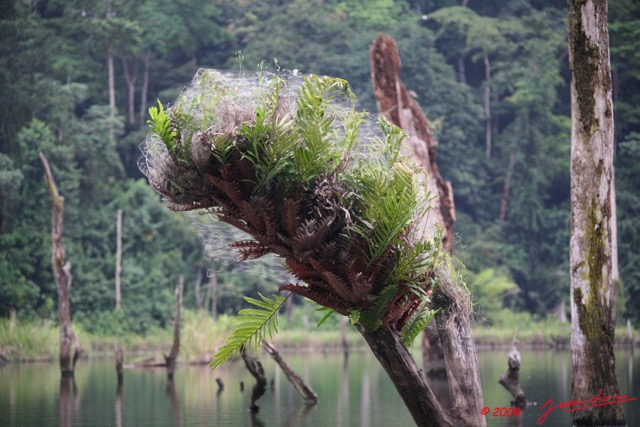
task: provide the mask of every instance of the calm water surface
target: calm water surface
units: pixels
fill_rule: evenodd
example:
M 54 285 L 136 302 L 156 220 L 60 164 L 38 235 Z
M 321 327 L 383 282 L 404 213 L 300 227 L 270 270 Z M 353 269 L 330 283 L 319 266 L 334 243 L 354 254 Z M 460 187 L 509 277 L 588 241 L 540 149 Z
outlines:
M 0 368 L 0 426 L 265 426 L 361 427 L 414 426 L 413 421 L 386 375 L 369 352 L 355 352 L 345 361 L 341 354 L 285 354 L 285 359 L 312 387 L 319 396 L 319 403 L 311 407 L 305 406 L 301 397 L 267 355 L 262 356 L 265 371 L 272 385 L 259 401 L 260 411 L 254 417 L 247 411 L 253 379 L 241 363 L 230 364 L 212 372 L 207 366 L 179 366 L 173 382 L 168 382 L 164 369 L 130 369 L 125 371 L 124 385 L 118 394 L 113 361 L 80 361 L 76 369 L 75 382 L 61 381 L 57 364 L 33 364 L 9 365 Z M 569 352 L 541 351 L 522 351 L 521 383 L 528 398 L 537 403 L 517 418 L 492 417 L 493 408 L 507 406 L 511 396 L 496 382 L 506 369 L 507 351 L 485 351 L 478 354 L 484 393 L 484 404 L 492 409 L 487 418 L 488 426 L 533 426 L 542 412 L 540 408 L 549 398 L 557 402 L 570 400 L 570 378 L 571 368 Z M 618 351 L 616 355 L 618 378 L 622 394 L 632 397 L 640 397 L 640 352 Z M 640 400 L 623 404 L 629 426 L 640 426 Z M 572 425 L 570 415 L 558 410 L 551 413 L 544 426 Z M 215 380 L 219 376 L 227 385 L 219 394 Z M 436 393 L 447 389 L 442 383 L 432 382 Z M 240 389 L 240 380 L 246 384 L 244 393 Z

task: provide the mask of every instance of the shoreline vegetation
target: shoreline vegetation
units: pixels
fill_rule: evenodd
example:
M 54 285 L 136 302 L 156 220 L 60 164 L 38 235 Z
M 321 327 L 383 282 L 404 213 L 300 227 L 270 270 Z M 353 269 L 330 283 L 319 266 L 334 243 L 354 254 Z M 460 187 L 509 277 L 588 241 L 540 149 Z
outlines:
M 529 314 L 508 312 L 511 319 L 507 322 L 500 320 L 508 313 L 502 313 L 490 326 L 477 319 L 473 327 L 474 340 L 479 351 L 507 349 L 511 346 L 515 325 L 521 322 L 518 338 L 519 349 L 569 349 L 571 329 L 570 322 L 562 324 L 554 320 L 534 320 Z M 58 356 L 59 330 L 55 322 L 48 320 L 24 321 L 13 319 L 0 319 L 0 365 L 12 362 L 55 362 Z M 135 364 L 162 359 L 162 354 L 168 352 L 172 342 L 172 327 L 154 329 L 144 335 L 129 333 L 120 335 L 89 333 L 81 325 L 73 324 L 85 353 L 84 357 L 113 357 L 116 344 L 125 349 L 125 361 Z M 215 321 L 206 312 L 186 311 L 183 318 L 179 363 L 206 364 L 217 349 L 224 344 L 231 331 L 233 316 L 222 315 Z M 281 319 L 280 333 L 271 341 L 282 352 L 300 351 L 327 352 L 339 352 L 343 350 L 340 327 L 317 327 L 314 321 L 290 322 L 284 314 Z M 640 347 L 639 332 L 633 328 L 630 332 L 625 325 L 617 325 L 615 337 L 615 348 Z M 354 328 L 347 328 L 347 341 L 351 352 L 365 347 L 365 343 Z M 411 351 L 420 351 L 421 337 L 417 337 Z

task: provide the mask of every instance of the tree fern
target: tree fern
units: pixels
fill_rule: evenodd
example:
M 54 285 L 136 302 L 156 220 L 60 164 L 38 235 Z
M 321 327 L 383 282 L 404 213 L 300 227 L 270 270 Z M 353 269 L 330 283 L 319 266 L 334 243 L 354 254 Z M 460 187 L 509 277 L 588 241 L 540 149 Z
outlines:
M 240 310 L 235 320 L 234 330 L 231 336 L 225 345 L 218 350 L 211 361 L 210 366 L 215 369 L 229 360 L 242 348 L 252 344 L 257 347 L 265 337 L 272 338 L 272 336 L 278 332 L 278 322 L 277 313 L 284 304 L 288 297 L 273 296 L 274 299 L 270 299 L 260 294 L 261 300 L 248 297 L 244 297 L 245 300 L 258 308 L 249 308 Z

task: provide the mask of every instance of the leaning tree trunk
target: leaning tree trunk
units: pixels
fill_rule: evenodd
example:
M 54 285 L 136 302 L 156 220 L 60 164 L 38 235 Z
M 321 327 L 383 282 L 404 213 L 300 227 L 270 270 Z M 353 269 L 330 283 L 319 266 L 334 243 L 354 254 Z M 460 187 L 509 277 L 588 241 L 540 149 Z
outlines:
M 451 185 L 441 177 L 436 161 L 436 150 L 437 142 L 431 133 L 429 123 L 420 106 L 411 96 L 399 78 L 400 60 L 396 44 L 393 39 L 388 36 L 381 34 L 371 47 L 371 72 L 378 109 L 387 119 L 401 128 L 408 136 L 407 144 L 412 148 L 416 164 L 421 164 L 427 172 L 426 184 L 431 194 L 436 195 L 432 201 L 432 210 L 427 217 L 427 221 L 419 226 L 427 233 L 433 233 L 437 226 L 443 230 L 443 246 L 450 251 L 453 244 L 453 223 L 456 219 Z M 483 400 L 475 347 L 472 335 L 470 318 L 471 312 L 471 304 L 468 293 L 462 290 L 455 281 L 450 271 L 450 266 L 444 265 L 440 272 L 440 283 L 433 296 L 435 307 L 440 309 L 436 316 L 436 323 L 444 354 L 453 406 L 451 415 L 456 419 L 456 425 L 466 425 L 481 426 L 486 424 L 480 412 Z
M 358 327 L 374 355 L 386 371 L 418 426 L 451 426 L 460 424 L 454 424 L 451 418 L 445 413 L 408 350 L 400 339 L 397 333 L 387 328 L 381 328 L 375 331 L 371 332 Z
M 78 339 L 71 326 L 70 303 L 70 292 L 72 279 L 70 263 L 66 261 L 65 249 L 62 243 L 64 211 L 64 197 L 60 196 L 48 162 L 43 153 L 38 153 L 45 170 L 45 181 L 52 200 L 52 256 L 51 260 L 58 296 L 58 309 L 60 333 L 60 353 L 59 360 L 62 377 L 73 377 L 75 365 L 82 351 Z M 75 343 L 75 355 L 71 357 L 71 348 Z
M 619 395 L 613 350 L 615 319 L 615 290 L 612 272 L 612 264 L 613 134 L 613 115 L 607 21 L 607 0 L 569 0 L 569 49 L 572 74 L 571 91 L 572 117 L 571 138 L 571 209 L 572 213 L 570 247 L 572 335 L 572 401 L 586 400 L 600 395 L 612 396 Z M 573 412 L 574 425 L 625 425 L 624 411 L 620 405 L 604 405 Z

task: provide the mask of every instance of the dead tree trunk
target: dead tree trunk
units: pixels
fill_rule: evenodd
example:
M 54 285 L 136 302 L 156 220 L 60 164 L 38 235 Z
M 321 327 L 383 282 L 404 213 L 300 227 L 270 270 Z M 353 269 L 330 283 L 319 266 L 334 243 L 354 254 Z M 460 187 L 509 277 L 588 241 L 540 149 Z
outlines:
M 262 365 L 259 360 L 248 355 L 243 347 L 241 354 L 247 368 L 254 378 L 257 381 L 252 390 L 251 402 L 249 408 L 252 413 L 259 412 L 259 407 L 256 403 L 262 395 L 266 392 L 267 382 Z
M 416 162 L 427 170 L 427 185 L 430 192 L 436 196 L 432 202 L 433 211 L 427 217 L 427 221 L 419 226 L 427 233 L 433 233 L 438 225 L 443 231 L 443 246 L 450 251 L 453 243 L 453 223 L 456 218 L 451 185 L 441 177 L 436 162 L 436 150 L 437 142 L 431 133 L 427 119 L 418 103 L 412 97 L 399 79 L 400 60 L 396 44 L 389 36 L 381 34 L 371 47 L 371 70 L 375 96 L 379 112 L 392 122 L 402 128 L 408 136 L 407 144 L 412 148 Z M 440 283 L 433 296 L 434 307 L 440 309 L 436 316 L 436 322 L 444 353 L 453 407 L 451 415 L 457 425 L 484 426 L 486 422 L 480 411 L 483 400 L 479 376 L 475 346 L 472 338 L 470 317 L 471 311 L 471 304 L 469 296 L 455 280 L 449 270 L 450 266 L 441 266 L 439 273 Z
M 115 279 L 115 309 L 118 310 L 121 308 L 121 270 L 122 248 L 122 210 L 118 208 L 117 212 L 116 231 L 116 256 Z
M 64 197 L 59 195 L 49 164 L 43 153 L 38 153 L 45 170 L 45 181 L 52 200 L 52 255 L 51 260 L 58 296 L 58 310 L 60 333 L 60 353 L 59 360 L 62 377 L 73 377 L 75 365 L 82 351 L 79 341 L 71 326 L 70 303 L 70 292 L 72 280 L 71 265 L 66 259 L 65 249 L 62 243 L 64 211 Z M 71 356 L 71 347 L 75 345 L 75 354 Z
M 571 400 L 585 401 L 600 395 L 617 396 L 620 390 L 617 382 L 613 349 L 615 322 L 615 291 L 612 260 L 613 164 L 613 113 L 606 0 L 569 0 L 569 50 L 572 75 L 571 88 L 572 121 L 571 130 L 571 229 L 570 240 L 572 384 Z M 595 406 L 573 413 L 573 425 L 626 425 L 622 405 Z
M 264 340 L 262 344 L 267 352 L 283 371 L 288 379 L 300 393 L 306 402 L 313 404 L 317 403 L 317 394 L 305 383 L 303 379 L 294 372 L 286 363 L 272 344 Z
M 516 347 L 517 336 L 520 325 L 518 325 L 514 334 L 510 351 L 508 355 L 508 370 L 503 374 L 499 380 L 499 382 L 505 389 L 511 393 L 515 400 L 510 403 L 515 407 L 522 408 L 526 407 L 527 403 L 526 396 L 519 383 L 519 376 L 521 360 L 520 354 Z
M 176 362 L 180 349 L 180 323 L 182 304 L 183 288 L 184 280 L 183 276 L 180 276 L 175 290 L 176 300 L 176 308 L 174 321 L 173 342 L 170 354 L 164 356 L 166 364 L 167 374 L 169 380 L 173 379 Z
M 405 141 L 406 145 L 412 149 L 414 160 L 427 171 L 427 180 L 426 184 L 430 192 L 434 197 L 431 203 L 432 211 L 426 217 L 426 222 L 419 226 L 428 233 L 433 233 L 437 225 L 443 230 L 443 245 L 447 250 L 451 250 L 453 243 L 453 224 L 455 220 L 455 208 L 452 190 L 450 182 L 444 180 L 440 174 L 436 159 L 437 140 L 433 136 L 427 119 L 420 106 L 409 93 L 399 78 L 400 66 L 400 59 L 395 41 L 387 35 L 380 34 L 378 39 L 372 44 L 370 51 L 370 58 L 371 74 L 377 106 L 379 113 L 403 130 L 409 137 Z

